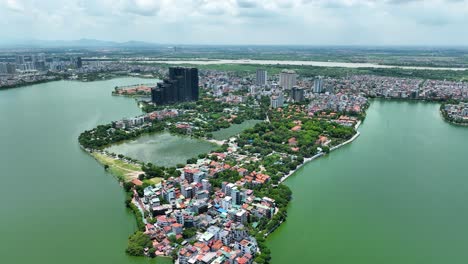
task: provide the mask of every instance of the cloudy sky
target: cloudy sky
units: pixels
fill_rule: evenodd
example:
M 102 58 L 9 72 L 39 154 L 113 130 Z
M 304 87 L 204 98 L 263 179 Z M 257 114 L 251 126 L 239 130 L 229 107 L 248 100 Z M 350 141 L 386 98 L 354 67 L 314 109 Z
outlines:
M 0 0 L 0 35 L 3 40 L 36 39 L 47 40 L 70 40 L 84 38 L 119 41 L 137 40 L 161 43 L 190 44 L 288 44 L 321 45 L 461 45 L 468 46 L 468 0 Z

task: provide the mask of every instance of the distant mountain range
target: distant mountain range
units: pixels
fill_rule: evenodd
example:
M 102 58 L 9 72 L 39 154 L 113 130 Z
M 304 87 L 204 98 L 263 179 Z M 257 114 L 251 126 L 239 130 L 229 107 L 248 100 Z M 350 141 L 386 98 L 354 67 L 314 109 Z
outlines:
M 110 41 L 91 39 L 67 40 L 36 40 L 27 40 L 5 41 L 0 40 L 0 47 L 7 48 L 57 48 L 61 47 L 74 48 L 96 48 L 103 47 L 101 48 L 110 47 L 116 48 L 137 47 L 151 47 L 160 46 L 160 44 L 146 42 L 140 41 L 134 41 L 120 42 Z
M 214 44 L 182 44 L 156 43 L 132 40 L 124 42 L 110 41 L 84 38 L 76 40 L 43 40 L 31 39 L 9 40 L 2 40 L 0 37 L 0 49 L 17 49 L 40 48 L 48 49 L 53 48 L 97 49 L 100 48 L 144 48 L 179 47 L 209 47 L 211 50 L 214 47 L 243 49 L 246 48 L 265 48 L 276 49 L 281 48 L 304 49 L 344 49 L 368 51 L 372 50 L 425 50 L 455 49 L 467 50 L 468 46 L 388 46 L 356 45 L 290 45 L 286 44 L 280 45 L 250 45 L 246 44 L 242 45 Z

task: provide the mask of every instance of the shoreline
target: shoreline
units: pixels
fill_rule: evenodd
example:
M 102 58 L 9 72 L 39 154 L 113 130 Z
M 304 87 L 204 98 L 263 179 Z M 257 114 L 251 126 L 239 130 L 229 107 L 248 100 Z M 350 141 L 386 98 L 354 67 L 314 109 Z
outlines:
M 287 174 L 280 179 L 279 184 L 283 183 L 291 176 L 295 173 L 301 168 L 308 163 L 316 159 L 325 155 L 327 154 L 325 152 L 321 152 L 309 158 L 305 158 L 303 163 L 296 168 L 297 169 L 292 170 Z M 330 152 L 331 152 L 340 148 L 352 142 L 357 139 L 360 135 L 361 133 L 357 130 L 360 126 L 362 123 L 362 121 L 358 121 L 354 127 L 356 132 L 351 139 L 348 140 L 342 143 L 331 148 L 330 147 Z
M 118 181 L 123 183 L 130 182 L 135 179 L 138 179 L 139 174 L 144 173 L 139 164 L 130 163 L 127 161 L 122 160 L 118 158 L 113 157 L 102 151 L 96 150 L 91 150 L 84 148 L 80 143 L 80 148 L 96 161 L 99 164 L 104 167 L 104 169 L 115 177 Z
M 204 139 L 205 141 L 215 144 L 219 146 L 221 146 L 225 144 L 227 140 L 223 140 L 209 139 Z
M 328 67 L 333 68 L 358 68 L 389 69 L 418 70 L 447 71 L 466 71 L 468 68 L 464 67 L 441 67 L 419 66 L 412 66 L 394 65 L 357 62 L 344 62 L 324 61 L 306 60 L 308 61 L 294 60 L 278 60 L 244 59 L 210 59 L 206 60 L 202 59 L 190 59 L 172 60 L 168 59 L 162 60 L 129 60 L 124 58 L 119 61 L 126 63 L 138 63 L 147 64 L 151 63 L 162 64 L 174 64 L 209 65 L 232 64 L 261 65 L 277 65 L 300 66 Z
M 463 123 L 451 121 L 447 118 L 446 117 L 446 112 L 445 114 L 444 110 L 440 109 L 439 112 L 440 115 L 445 122 L 452 125 L 462 127 L 468 127 L 468 123 Z

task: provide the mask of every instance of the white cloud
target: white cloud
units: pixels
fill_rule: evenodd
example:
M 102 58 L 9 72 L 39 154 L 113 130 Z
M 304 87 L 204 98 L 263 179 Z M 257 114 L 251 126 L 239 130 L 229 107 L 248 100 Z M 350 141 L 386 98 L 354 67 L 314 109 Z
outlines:
M 5 5 L 9 10 L 17 12 L 20 12 L 24 11 L 24 8 L 20 1 L 16 0 L 5 0 Z
M 468 0 L 462 0 L 220 0 L 70 0 L 66 1 L 54 0 L 0 0 L 0 26 L 2 30 L 2 38 L 17 39 L 33 38 L 40 39 L 68 39 L 91 38 L 122 41 L 131 40 L 141 40 L 166 43 L 249 44 L 309 44 L 313 45 L 340 44 L 447 44 L 468 45 L 468 35 L 463 34 L 468 23 Z

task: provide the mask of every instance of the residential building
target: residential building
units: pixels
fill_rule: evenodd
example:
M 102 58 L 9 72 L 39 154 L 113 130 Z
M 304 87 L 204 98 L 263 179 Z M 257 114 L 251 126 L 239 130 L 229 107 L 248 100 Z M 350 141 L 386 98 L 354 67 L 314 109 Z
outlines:
M 232 188 L 231 192 L 232 202 L 233 205 L 241 205 L 241 194 L 240 189 L 239 191 L 237 187 L 233 187 L 235 188 Z
M 315 93 L 322 93 L 323 91 L 323 77 L 319 76 L 315 79 L 314 80 L 313 92 Z
M 270 104 L 271 108 L 278 108 L 283 107 L 284 103 L 284 97 L 282 92 L 280 91 L 277 93 L 272 95 L 270 99 Z
M 7 72 L 7 64 L 5 63 L 0 63 L 0 74 L 6 74 Z
M 24 55 L 16 55 L 15 59 L 15 63 L 19 65 L 24 64 L 25 62 L 25 60 Z
M 247 221 L 247 211 L 246 211 L 243 209 L 239 210 L 235 215 L 235 220 L 238 224 L 239 223 L 245 224 Z
M 256 74 L 256 84 L 259 86 L 265 86 L 267 83 L 267 71 L 264 69 L 257 69 Z
M 76 60 L 76 67 L 79 68 L 77 69 L 82 68 L 82 58 L 81 57 L 77 57 Z
M 293 88 L 297 83 L 297 76 L 295 71 L 291 70 L 283 70 L 280 74 L 280 85 L 283 89 L 287 89 L 288 90 Z
M 199 96 L 199 88 L 198 84 L 199 80 L 198 75 L 198 69 L 194 68 L 174 67 L 169 67 L 169 78 L 164 80 L 156 85 L 152 90 L 152 101 L 158 105 L 169 104 L 180 102 L 193 101 L 197 101 Z
M 301 102 L 305 100 L 304 91 L 303 89 L 296 86 L 291 89 L 290 98 L 295 102 Z

